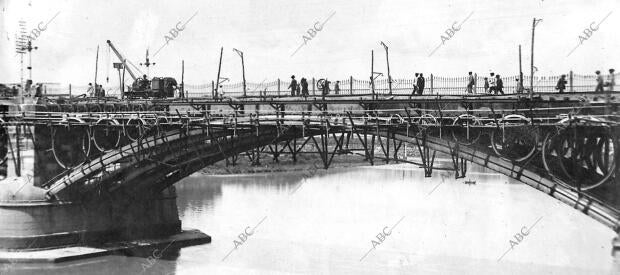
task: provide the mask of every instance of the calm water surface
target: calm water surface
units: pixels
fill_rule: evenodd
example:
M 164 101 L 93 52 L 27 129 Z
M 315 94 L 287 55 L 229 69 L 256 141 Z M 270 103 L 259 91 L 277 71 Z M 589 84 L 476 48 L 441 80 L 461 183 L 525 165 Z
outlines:
M 532 188 L 476 166 L 470 168 L 466 179 L 455 180 L 451 172 L 435 171 L 432 178 L 425 178 L 423 170 L 409 165 L 386 166 L 322 170 L 315 173 L 311 171 L 228 176 L 207 176 L 196 174 L 177 184 L 179 214 L 185 228 L 197 228 L 213 237 L 212 243 L 198 246 L 166 251 L 160 259 L 148 261 L 146 257 L 131 257 L 113 256 L 53 265 L 21 265 L 13 267 L 12 272 L 39 274 L 48 272 L 63 274 L 322 274 L 612 274 L 616 267 L 610 254 L 613 232 L 592 219 Z M 528 235 L 514 237 L 523 230 Z M 238 236 L 247 230 L 250 236 Z M 470 179 L 476 184 L 464 184 Z

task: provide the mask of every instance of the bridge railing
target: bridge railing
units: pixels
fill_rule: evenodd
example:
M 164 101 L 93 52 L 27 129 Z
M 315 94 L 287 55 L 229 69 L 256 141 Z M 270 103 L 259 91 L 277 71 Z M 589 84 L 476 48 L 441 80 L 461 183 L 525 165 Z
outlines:
M 458 77 L 448 77 L 431 75 L 424 75 L 425 83 L 423 94 L 444 95 L 467 95 L 468 76 Z M 352 76 L 347 79 L 337 80 L 330 80 L 330 90 L 328 96 L 353 96 L 372 95 L 373 91 L 370 79 L 357 79 Z M 246 96 L 257 97 L 261 96 L 276 97 L 292 96 L 289 87 L 291 81 L 278 79 L 273 81 L 263 81 L 259 83 L 250 82 L 246 83 Z M 595 90 L 596 84 L 596 75 L 586 75 L 576 74 L 572 72 L 565 73 L 567 82 L 565 92 L 590 92 Z M 53 83 L 43 85 L 43 94 L 49 96 L 62 96 L 67 97 L 87 94 L 88 85 L 78 85 Z M 186 95 L 191 98 L 214 98 L 216 91 L 213 82 L 205 84 L 185 84 Z M 558 92 L 555 88 L 560 77 L 558 74 L 554 76 L 534 76 L 533 81 L 534 93 L 551 93 Z M 412 78 L 392 78 L 392 95 L 412 95 L 416 81 Z M 216 93 L 221 96 L 223 91 L 224 97 L 240 97 L 244 96 L 243 83 L 223 83 Z M 514 94 L 519 92 L 518 85 L 518 75 L 510 75 L 508 76 L 501 76 L 504 86 L 503 90 L 505 94 Z M 374 81 L 374 95 L 390 95 L 389 81 L 385 76 Z M 484 94 L 488 92 L 485 88 L 485 78 L 490 76 L 475 75 L 475 83 L 473 89 L 473 94 Z M 313 78 L 307 78 L 309 95 L 314 96 L 321 96 L 322 92 L 319 87 L 319 79 Z M 120 90 L 117 84 L 107 83 L 103 85 L 107 96 L 120 97 Z M 527 91 L 530 86 L 530 76 L 523 76 L 523 86 Z M 335 84 L 339 80 L 339 91 L 335 92 Z M 607 81 L 607 75 L 604 75 L 605 81 Z

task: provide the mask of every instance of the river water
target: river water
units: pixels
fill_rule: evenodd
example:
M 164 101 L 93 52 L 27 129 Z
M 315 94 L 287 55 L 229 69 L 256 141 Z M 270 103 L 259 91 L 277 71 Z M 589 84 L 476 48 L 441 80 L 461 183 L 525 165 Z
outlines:
M 425 178 L 423 170 L 411 165 L 388 165 L 323 170 L 223 176 L 208 176 L 198 173 L 177 184 L 178 208 L 184 228 L 196 228 L 212 236 L 212 243 L 174 250 L 170 249 L 154 258 L 114 256 L 57 264 L 15 266 L 10 272 L 38 274 L 45 273 L 69 274 L 376 274 L 612 274 L 617 267 L 610 256 L 613 231 L 558 201 L 530 187 L 477 166 L 470 167 L 466 178 L 455 180 L 452 172 L 435 171 L 432 178 Z

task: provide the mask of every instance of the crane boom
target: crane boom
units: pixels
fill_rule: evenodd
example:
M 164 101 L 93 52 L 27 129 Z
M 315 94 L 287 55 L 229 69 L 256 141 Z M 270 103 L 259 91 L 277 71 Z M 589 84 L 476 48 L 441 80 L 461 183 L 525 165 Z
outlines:
M 130 75 L 135 82 L 137 79 L 137 78 L 133 71 L 127 66 L 126 65 L 126 60 L 118 51 L 114 46 L 110 40 L 107 40 L 107 44 L 108 44 L 115 54 L 123 64 L 123 66 L 125 66 L 127 71 Z

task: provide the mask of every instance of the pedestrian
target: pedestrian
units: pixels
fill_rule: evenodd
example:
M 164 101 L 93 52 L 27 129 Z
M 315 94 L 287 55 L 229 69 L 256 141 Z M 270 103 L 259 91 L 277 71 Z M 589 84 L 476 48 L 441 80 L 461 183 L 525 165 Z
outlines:
M 296 89 L 296 96 L 300 96 L 301 90 L 301 85 L 302 84 L 298 83 Z
M 11 91 L 12 96 L 17 96 L 18 94 L 18 88 L 17 90 L 16 86 L 12 86 Z
M 609 86 L 608 91 L 612 92 L 614 91 L 615 81 L 615 77 L 614 72 L 616 71 L 612 68 L 613 69 L 609 69 L 609 74 L 607 78 L 607 81 L 606 86 Z
M 105 97 L 105 91 L 102 86 L 103 85 L 99 85 L 100 95 L 100 97 Z
M 425 85 L 425 80 L 422 73 L 420 73 L 418 79 L 417 77 L 417 82 L 416 84 L 418 88 L 418 95 L 422 95 Z
M 31 96 L 32 83 L 33 84 L 32 80 L 28 79 L 25 84 L 25 92 L 27 92 L 23 95 L 29 97 Z
M 418 79 L 419 73 L 415 73 L 413 88 L 412 95 L 417 95 L 418 91 L 417 81 Z
M 39 98 L 42 97 L 42 84 L 40 83 L 39 82 L 36 86 L 35 93 L 35 97 Z
M 88 86 L 87 93 L 89 97 L 93 97 L 94 95 L 94 89 L 92 85 L 92 83 L 88 83 Z
M 336 81 L 334 88 L 334 91 L 336 95 L 338 95 L 340 91 L 340 89 L 339 85 L 340 81 Z
M 468 74 L 468 80 L 467 89 L 467 93 L 471 94 L 472 92 L 473 94 L 473 87 L 475 84 L 475 79 L 471 71 Z
M 302 96 L 307 97 L 309 94 L 308 87 L 308 83 L 306 79 L 304 78 L 302 78 L 300 82 L 301 88 L 301 92 Z
M 223 87 L 224 86 L 220 85 L 218 90 L 219 94 L 219 101 L 222 102 L 224 98 L 225 94 L 225 90 L 224 92 Z
M 598 70 L 595 72 L 596 76 L 597 86 L 596 84 L 595 92 L 603 92 L 604 82 L 602 75 L 601 75 L 599 70 Z
M 503 81 L 500 76 L 501 75 L 496 75 L 496 90 L 495 94 L 502 93 L 500 94 L 504 95 L 503 86 Z
M 517 85 L 516 89 L 516 93 L 518 94 L 522 94 L 524 90 L 523 83 L 520 78 L 516 78 Z
M 325 80 L 325 83 L 323 89 L 324 89 L 323 94 L 325 95 L 329 95 L 330 91 L 331 91 L 330 86 L 331 81 Z
M 555 89 L 558 90 L 559 93 L 564 93 L 564 91 L 566 88 L 567 80 L 566 82 L 565 75 L 561 75 L 560 78 L 557 83 Z
M 496 94 L 497 84 L 495 75 L 492 71 L 490 74 L 489 81 L 489 93 L 492 94 Z
M 295 96 L 295 92 L 297 88 L 297 81 L 295 80 L 295 76 L 293 75 L 292 74 L 291 79 L 292 79 L 290 85 L 287 87 L 291 89 L 291 96 Z
M 489 93 L 489 89 L 490 87 L 489 82 L 487 77 L 484 77 L 484 90 L 485 94 Z

